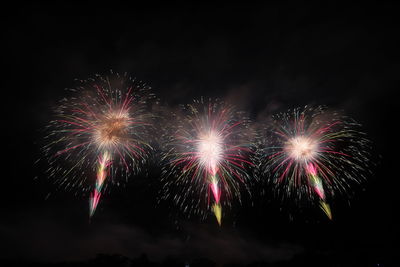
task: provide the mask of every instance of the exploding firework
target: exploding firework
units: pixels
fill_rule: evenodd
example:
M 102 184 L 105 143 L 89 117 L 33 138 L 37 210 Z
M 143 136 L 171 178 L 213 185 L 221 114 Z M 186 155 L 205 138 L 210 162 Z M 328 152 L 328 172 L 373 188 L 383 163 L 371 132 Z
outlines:
M 80 81 L 80 86 L 71 90 L 73 96 L 63 99 L 56 110 L 56 117 L 48 126 L 49 133 L 46 138 L 47 142 L 44 149 L 50 164 L 48 171 L 51 177 L 55 177 L 58 184 L 65 188 L 78 188 L 84 191 L 92 191 L 90 198 L 90 217 L 93 216 L 105 186 L 108 182 L 117 184 L 121 182 L 120 176 L 127 178 L 133 172 L 137 172 L 150 151 L 151 147 L 149 143 L 148 133 L 152 126 L 152 115 L 147 111 L 149 100 L 154 97 L 148 93 L 148 87 L 137 81 L 133 80 L 125 75 L 113 74 L 109 77 L 97 76 L 93 79 Z
M 234 198 L 240 201 L 242 187 L 246 188 L 249 177 L 247 168 L 253 165 L 249 159 L 251 148 L 245 133 L 249 133 L 248 120 L 228 106 L 214 102 L 205 103 L 201 100 L 182 108 L 184 115 L 176 119 L 177 126 L 172 134 L 168 135 L 168 140 L 165 145 L 166 149 L 163 160 L 167 163 L 163 173 L 165 183 L 163 193 L 163 198 L 172 198 L 176 205 L 189 214 L 197 214 L 205 218 L 209 210 L 213 212 L 219 224 L 221 224 L 222 216 L 222 206 L 231 206 L 231 200 Z
M 366 179 L 366 174 L 368 170 L 369 154 L 369 142 L 363 133 L 359 131 L 360 125 L 336 112 L 330 112 L 324 107 L 310 108 L 297 109 L 276 116 L 268 129 L 269 134 L 261 142 L 261 147 L 258 154 L 261 159 L 259 168 L 264 177 L 270 177 L 272 182 L 279 191 L 283 191 L 286 196 L 294 196 L 301 198 L 305 196 L 309 199 L 318 199 L 321 208 L 330 219 L 332 218 L 331 210 L 327 200 L 337 193 L 346 194 L 354 184 L 358 184 Z

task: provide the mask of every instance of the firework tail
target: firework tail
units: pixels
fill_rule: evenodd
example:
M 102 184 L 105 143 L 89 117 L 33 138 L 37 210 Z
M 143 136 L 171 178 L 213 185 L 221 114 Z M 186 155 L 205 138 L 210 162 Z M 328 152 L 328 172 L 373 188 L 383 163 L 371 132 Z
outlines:
M 220 189 L 218 185 L 218 179 L 216 175 L 214 174 L 215 175 L 211 175 L 210 182 L 210 184 L 209 185 L 213 194 L 214 200 L 215 202 L 212 207 L 212 210 L 216 218 L 219 225 L 220 226 L 221 226 L 222 220 L 222 208 L 220 204 L 220 197 L 221 193 Z
M 221 226 L 222 220 L 222 208 L 220 204 L 218 203 L 219 204 L 214 203 L 212 207 L 212 210 L 216 218 L 219 225 L 220 226 Z
M 320 201 L 320 207 L 324 212 L 329 219 L 332 220 L 332 216 L 331 211 L 329 204 L 324 201 Z
M 96 183 L 95 188 L 90 198 L 89 203 L 90 212 L 89 213 L 90 219 L 94 214 L 100 199 L 101 195 L 101 190 L 103 186 L 104 182 L 107 177 L 108 173 L 108 168 L 111 163 L 111 157 L 108 151 L 105 151 L 101 157 L 99 157 L 98 162 L 98 166 Z
M 322 182 L 318 175 L 316 166 L 312 163 L 308 163 L 306 170 L 311 185 L 317 195 L 319 196 L 320 200 L 320 206 L 321 208 L 330 220 L 332 220 L 332 216 L 329 204 L 325 201 L 327 199 L 326 198 Z

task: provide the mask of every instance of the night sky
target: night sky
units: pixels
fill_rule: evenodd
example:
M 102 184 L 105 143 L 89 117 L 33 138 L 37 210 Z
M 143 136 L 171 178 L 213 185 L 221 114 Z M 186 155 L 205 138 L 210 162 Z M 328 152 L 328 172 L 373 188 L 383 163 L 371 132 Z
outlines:
M 268 5 L 232 4 L 195 5 L 185 4 L 120 4 L 116 2 L 73 5 L 63 1 L 57 4 L 44 3 L 18 4 L 2 8 L 1 22 L 2 102 L 2 131 L 3 143 L 1 181 L 0 259 L 20 259 L 38 262 L 83 260 L 95 257 L 97 253 L 119 254 L 134 258 L 145 252 L 150 260 L 161 261 L 169 256 L 187 260 L 204 257 L 220 263 L 265 261 L 269 262 L 288 261 L 300 255 L 323 255 L 326 262 L 336 260 L 365 262 L 387 266 L 398 259 L 395 253 L 398 248 L 399 229 L 397 215 L 399 207 L 398 157 L 395 152 L 397 146 L 398 102 L 397 94 L 399 78 L 398 7 L 393 4 L 344 5 L 340 4 L 308 5 L 288 2 Z M 318 208 L 300 212 L 270 196 L 261 195 L 259 186 L 254 186 L 255 198 L 232 210 L 224 220 L 220 229 L 212 216 L 204 221 L 194 218 L 189 220 L 172 212 L 167 203 L 158 203 L 160 166 L 152 165 L 149 174 L 132 176 L 125 186 L 112 188 L 102 199 L 92 222 L 88 222 L 88 199 L 79 192 L 60 190 L 45 176 L 43 164 L 33 164 L 41 156 L 40 147 L 43 141 L 43 128 L 52 118 L 52 110 L 59 100 L 65 96 L 65 89 L 76 86 L 74 79 L 86 79 L 96 74 L 107 75 L 111 71 L 126 73 L 147 83 L 165 106 L 175 108 L 202 96 L 222 99 L 247 112 L 254 121 L 259 122 L 275 113 L 308 104 L 323 105 L 343 111 L 361 124 L 374 144 L 373 151 L 376 166 L 368 182 L 355 189 L 354 196 L 332 203 L 334 220 L 330 222 Z

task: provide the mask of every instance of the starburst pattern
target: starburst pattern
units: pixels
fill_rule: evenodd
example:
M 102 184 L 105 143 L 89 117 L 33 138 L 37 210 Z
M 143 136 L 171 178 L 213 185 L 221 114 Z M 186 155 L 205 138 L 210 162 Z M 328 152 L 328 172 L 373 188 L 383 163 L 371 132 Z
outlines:
M 267 134 L 261 139 L 260 148 L 257 153 L 260 160 L 259 165 L 262 176 L 270 179 L 271 183 L 277 191 L 282 192 L 286 196 L 298 199 L 305 197 L 309 199 L 318 199 L 321 207 L 328 217 L 333 217 L 326 199 L 333 198 L 336 193 L 346 194 L 351 188 L 354 183 L 358 184 L 365 180 L 368 171 L 370 144 L 364 133 L 359 131 L 360 125 L 350 119 L 335 112 L 331 112 L 323 107 L 312 108 L 307 107 L 303 109 L 297 109 L 275 116 L 272 122 L 266 129 Z
M 163 173 L 164 179 L 163 198 L 172 198 L 175 204 L 182 210 L 188 214 L 197 214 L 205 218 L 209 211 L 213 212 L 219 224 L 221 224 L 222 212 L 222 206 L 230 207 L 232 199 L 240 200 L 242 188 L 246 188 L 250 177 L 247 171 L 253 164 L 248 157 L 252 152 L 248 134 L 248 120 L 238 113 L 231 107 L 222 103 L 210 102 L 206 103 L 202 100 L 183 107 L 183 114 L 176 119 L 177 125 L 172 134 L 167 134 L 167 141 L 165 145 L 164 162 L 166 162 Z
M 55 178 L 60 187 L 78 189 L 84 191 L 92 190 L 90 201 L 90 215 L 92 216 L 97 206 L 103 188 L 107 180 L 111 183 L 120 184 L 122 175 L 127 179 L 132 172 L 137 172 L 141 167 L 151 149 L 149 142 L 149 132 L 152 127 L 152 115 L 148 111 L 148 104 L 153 95 L 149 94 L 149 88 L 143 84 L 128 77 L 112 73 L 111 77 L 102 77 L 98 75 L 93 79 L 80 81 L 80 86 L 71 90 L 72 96 L 62 100 L 56 110 L 55 118 L 47 128 L 49 133 L 46 137 L 48 142 L 43 149 L 48 159 L 50 168 L 47 170 L 50 176 Z

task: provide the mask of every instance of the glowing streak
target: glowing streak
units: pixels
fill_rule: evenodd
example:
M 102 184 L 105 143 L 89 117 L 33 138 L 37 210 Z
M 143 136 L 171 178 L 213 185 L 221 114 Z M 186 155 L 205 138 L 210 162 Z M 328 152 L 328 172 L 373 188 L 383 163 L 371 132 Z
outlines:
M 222 208 L 220 204 L 213 204 L 212 209 L 213 212 L 216 218 L 219 225 L 220 226 L 221 226 L 222 220 Z
M 322 181 L 318 176 L 317 174 L 317 170 L 316 166 L 312 163 L 309 163 L 307 166 L 306 170 L 307 170 L 311 185 L 316 193 L 320 198 L 320 206 L 321 208 L 330 220 L 332 220 L 332 215 L 329 204 L 325 202 L 325 194 Z
M 219 225 L 221 226 L 222 220 L 222 208 L 220 204 L 220 197 L 221 193 L 218 185 L 218 181 L 216 176 L 211 176 L 210 186 L 214 197 L 215 202 L 213 206 L 212 205 L 212 210 L 216 218 Z
M 111 157 L 108 151 L 105 151 L 102 156 L 103 157 L 99 157 L 98 164 L 98 169 L 97 174 L 96 185 L 94 191 L 91 196 L 89 204 L 90 204 L 90 211 L 89 216 L 92 217 L 96 209 L 101 196 L 101 190 L 103 186 L 104 182 L 107 177 L 108 169 L 108 167 L 111 163 Z
M 317 194 L 322 200 L 325 200 L 325 193 L 323 187 L 322 180 L 318 177 L 316 168 L 313 163 L 309 163 L 307 166 L 307 170 L 309 178 L 309 179 L 314 190 Z
M 218 184 L 218 180 L 216 176 L 211 176 L 210 185 L 211 190 L 213 194 L 215 202 L 218 204 L 220 201 L 220 194 L 221 196 L 220 190 Z
M 320 204 L 321 209 L 322 209 L 329 219 L 332 220 L 332 216 L 331 211 L 329 204 L 325 203 L 327 202 L 321 201 Z
M 311 185 L 316 193 L 320 198 L 320 206 L 321 208 L 330 220 L 332 220 L 332 216 L 329 204 L 325 202 L 325 194 L 322 182 L 322 180 L 318 177 L 316 168 L 315 167 L 312 163 L 309 163 L 307 170 L 309 173 L 309 177 Z

